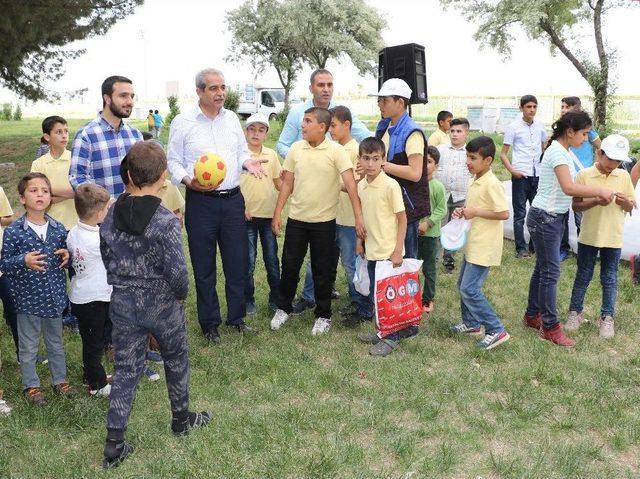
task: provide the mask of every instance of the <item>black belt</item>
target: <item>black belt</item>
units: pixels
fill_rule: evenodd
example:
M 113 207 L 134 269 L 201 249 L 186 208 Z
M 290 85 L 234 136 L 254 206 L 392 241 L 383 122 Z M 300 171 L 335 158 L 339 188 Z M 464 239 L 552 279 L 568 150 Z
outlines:
M 209 196 L 220 198 L 229 198 L 234 196 L 240 192 L 240 187 L 238 186 L 232 189 L 222 190 L 205 191 L 197 192 L 204 195 Z

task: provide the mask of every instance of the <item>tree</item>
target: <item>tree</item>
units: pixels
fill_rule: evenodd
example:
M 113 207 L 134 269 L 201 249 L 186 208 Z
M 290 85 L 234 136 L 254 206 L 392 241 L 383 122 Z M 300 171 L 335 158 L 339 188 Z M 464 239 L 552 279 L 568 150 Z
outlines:
M 239 107 L 240 99 L 239 92 L 231 88 L 226 90 L 225 100 L 224 104 L 224 108 L 232 111 L 236 113 Z
M 176 95 L 172 95 L 167 97 L 168 105 L 170 110 L 165 120 L 165 125 L 168 127 L 176 116 L 180 113 L 180 109 L 178 103 L 178 99 Z
M 362 0 L 325 0 L 321 2 L 314 0 L 291 0 L 293 16 L 289 19 L 295 24 L 300 52 L 303 60 L 313 68 L 325 68 L 328 60 L 333 58 L 339 60 L 345 56 L 349 58 L 361 74 L 376 74 L 377 70 L 378 52 L 384 45 L 381 33 L 387 26 L 387 22 L 375 8 L 369 6 Z
M 603 39 L 602 30 L 603 18 L 608 10 L 623 5 L 629 6 L 632 2 L 621 0 L 492 0 L 441 0 L 442 5 L 456 7 L 466 18 L 478 26 L 474 36 L 475 40 L 496 50 L 508 57 L 511 53 L 511 45 L 513 38 L 512 27 L 517 26 L 521 27 L 529 38 L 549 44 L 551 53 L 555 54 L 558 50 L 567 58 L 592 89 L 594 97 L 594 117 L 596 128 L 605 129 L 607 119 L 607 111 L 610 95 L 614 89 L 612 78 L 612 70 L 615 65 L 615 50 L 606 44 Z M 585 41 L 576 32 L 587 25 L 591 31 L 595 45 L 595 54 L 589 55 L 584 47 Z
M 13 118 L 11 118 L 15 121 L 21 121 L 22 119 L 22 113 L 21 108 L 19 103 L 18 105 L 17 103 L 16 108 L 13 114 Z
M 298 26 L 292 22 L 291 2 L 281 2 L 277 0 L 248 0 L 242 5 L 226 14 L 226 21 L 233 37 L 227 61 L 239 62 L 247 59 L 258 72 L 264 71 L 268 67 L 274 68 L 285 91 L 285 109 L 288 109 L 290 93 L 297 77 L 297 73 L 302 66 L 302 60 L 296 40 L 296 30 Z
M 144 0 L 36 0 L 24 1 L 0 0 L 0 79 L 0 83 L 20 96 L 33 101 L 48 99 L 59 99 L 59 93 L 48 90 L 45 86 L 45 82 L 55 82 L 64 75 L 63 65 L 66 60 L 76 58 L 84 53 L 84 49 L 65 48 L 69 43 L 103 34 L 119 20 L 132 13 L 136 6 L 142 4 Z

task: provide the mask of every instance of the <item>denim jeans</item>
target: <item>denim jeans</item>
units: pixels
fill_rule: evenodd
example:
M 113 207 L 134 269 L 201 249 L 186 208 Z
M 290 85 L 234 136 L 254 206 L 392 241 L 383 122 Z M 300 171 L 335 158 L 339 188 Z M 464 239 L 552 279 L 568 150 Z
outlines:
M 502 332 L 505 329 L 498 317 L 486 298 L 482 291 L 482 287 L 487 277 L 489 271 L 489 267 L 468 263 L 464 257 L 463 259 L 457 284 L 460 291 L 461 301 L 461 313 L 463 323 L 470 327 L 474 328 L 485 327 L 485 334 L 493 334 Z
M 583 308 L 584 298 L 589 284 L 593 276 L 596 261 L 599 253 L 600 255 L 600 281 L 602 288 L 602 295 L 601 316 L 614 316 L 617 293 L 617 276 L 618 268 L 621 252 L 621 248 L 600 248 L 580 243 L 578 243 L 577 270 L 572 291 L 570 306 L 571 311 L 583 312 Z
M 526 214 L 526 205 L 528 201 L 530 205 L 537 193 L 539 177 L 512 178 L 512 196 L 513 218 L 513 227 L 516 252 L 527 251 L 527 245 L 524 236 L 524 226 Z M 533 251 L 533 243 L 531 239 L 528 245 L 529 251 Z
M 405 246 L 404 258 L 411 258 L 416 259 L 418 256 L 418 230 L 419 220 L 415 220 L 407 224 L 407 227 L 404 248 Z
M 544 329 L 548 329 L 558 324 L 557 313 L 557 286 L 560 275 L 560 244 L 564 227 L 564 218 L 567 213 L 552 215 L 538 208 L 530 208 L 527 218 L 527 227 L 532 238 L 536 253 L 536 263 L 530 281 L 526 315 L 534 316 L 541 312 Z
M 446 225 L 451 220 L 453 211 L 457 208 L 464 206 L 465 200 L 462 200 L 454 202 L 452 199 L 452 196 L 449 196 L 447 203 L 447 212 L 446 221 L 442 221 L 442 226 Z M 443 264 L 446 265 L 448 264 L 453 265 L 454 263 L 454 252 L 443 250 Z
M 52 384 L 55 385 L 66 382 L 66 366 L 62 335 L 62 318 L 44 318 L 32 315 L 18 313 L 17 318 L 19 341 L 19 350 L 21 374 L 24 388 L 40 387 L 40 381 L 36 371 L 36 361 L 41 332 L 43 333 L 47 353 L 48 363 L 52 379 Z
M 348 286 L 348 291 L 351 304 L 355 306 L 358 314 L 364 316 L 368 310 L 368 306 L 362 295 L 358 294 L 353 283 L 355 268 L 356 257 L 355 253 L 356 241 L 357 236 L 355 227 L 340 225 L 336 225 L 336 239 L 338 246 L 341 263 L 344 269 Z
M 274 305 L 277 298 L 280 280 L 280 269 L 279 264 L 277 239 L 271 229 L 271 218 L 254 218 L 247 222 L 248 252 L 248 274 L 245 294 L 246 304 L 255 304 L 255 293 L 254 276 L 257 251 L 258 238 L 260 239 L 263 259 L 267 275 L 267 280 L 269 287 L 269 303 Z
M 4 318 L 10 328 L 14 342 L 16 354 L 16 357 L 19 361 L 19 340 L 17 324 L 17 315 L 14 302 L 11 293 L 11 287 L 9 279 L 5 274 L 0 277 L 0 300 L 2 301 Z

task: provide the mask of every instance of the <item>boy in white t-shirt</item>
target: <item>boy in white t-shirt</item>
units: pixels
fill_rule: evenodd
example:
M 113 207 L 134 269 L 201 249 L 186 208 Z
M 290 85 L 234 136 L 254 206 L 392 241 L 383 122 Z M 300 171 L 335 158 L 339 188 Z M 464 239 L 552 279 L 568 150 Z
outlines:
M 75 273 L 71 280 L 69 298 L 74 316 L 78 319 L 82 345 L 82 353 L 85 378 L 92 396 L 109 396 L 111 387 L 101 362 L 104 344 L 104 327 L 108 314 L 112 288 L 107 282 L 107 277 L 100 250 L 99 225 L 103 220 L 108 210 L 110 196 L 107 190 L 97 184 L 83 183 L 76 189 L 75 208 L 79 218 L 78 222 L 69 232 L 67 238 L 67 246 L 72 259 L 72 267 Z

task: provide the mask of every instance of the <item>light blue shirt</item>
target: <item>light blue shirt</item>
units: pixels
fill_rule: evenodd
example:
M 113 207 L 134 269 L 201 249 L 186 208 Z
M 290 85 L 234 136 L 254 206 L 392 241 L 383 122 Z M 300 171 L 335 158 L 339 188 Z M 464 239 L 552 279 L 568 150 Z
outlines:
M 291 107 L 282 130 L 276 146 L 277 153 L 284 159 L 293 143 L 302 139 L 302 133 L 301 126 L 305 110 L 314 107 L 312 98 L 303 103 L 297 104 Z M 359 142 L 365 138 L 373 136 L 361 120 L 359 120 L 352 112 L 352 118 L 351 135 Z M 329 105 L 329 109 L 337 106 L 332 100 Z M 326 137 L 331 138 L 328 132 Z
M 599 136 L 595 129 L 591 128 L 588 133 L 588 140 L 584 142 L 581 146 L 577 147 L 571 147 L 570 149 L 576 156 L 585 169 L 586 168 L 593 166 L 594 162 L 593 147 L 593 143 Z
M 556 176 L 555 169 L 558 165 L 568 165 L 572 177 L 575 177 L 575 164 L 578 160 L 572 152 L 564 148 L 561 144 L 554 140 L 544 153 L 543 157 L 538 169 L 539 173 L 539 181 L 537 193 L 533 201 L 531 206 L 541 209 L 549 213 L 556 214 L 560 214 L 567 213 L 572 202 L 572 198 L 563 192 Z

